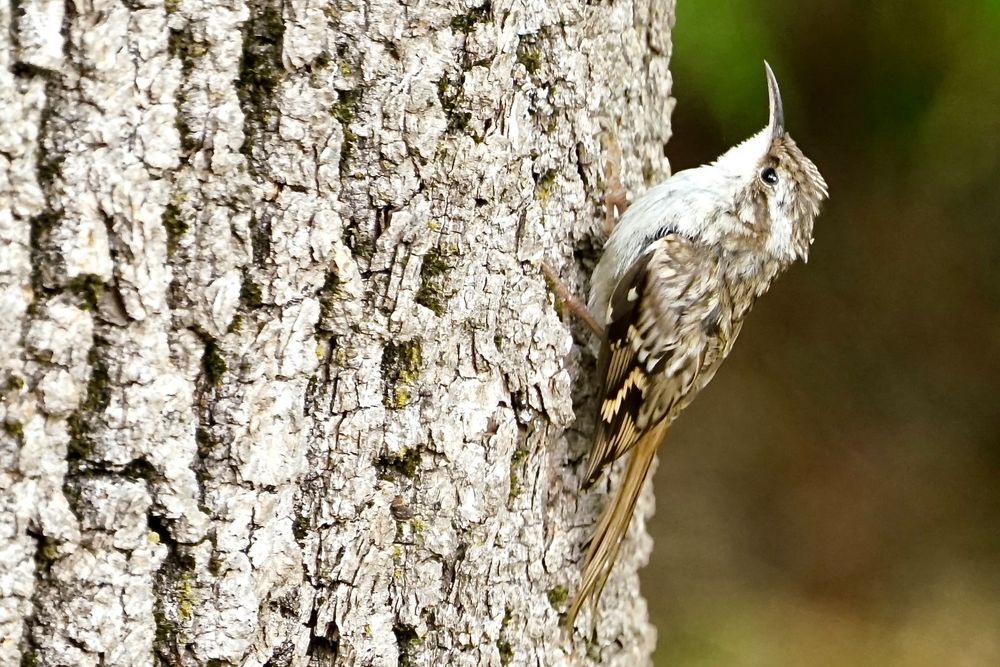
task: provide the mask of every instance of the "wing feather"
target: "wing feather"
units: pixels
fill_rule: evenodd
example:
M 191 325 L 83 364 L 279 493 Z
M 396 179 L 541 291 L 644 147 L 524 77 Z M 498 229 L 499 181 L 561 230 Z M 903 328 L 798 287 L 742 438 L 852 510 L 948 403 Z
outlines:
M 672 419 L 704 383 L 698 379 L 707 370 L 706 382 L 731 346 L 734 328 L 733 315 L 716 253 L 706 246 L 697 244 L 678 234 L 669 234 L 653 242 L 624 274 L 612 294 L 605 339 L 600 355 L 599 370 L 604 379 L 599 424 L 591 455 L 586 486 L 597 480 L 606 466 L 631 449 L 639 439 L 665 419 Z

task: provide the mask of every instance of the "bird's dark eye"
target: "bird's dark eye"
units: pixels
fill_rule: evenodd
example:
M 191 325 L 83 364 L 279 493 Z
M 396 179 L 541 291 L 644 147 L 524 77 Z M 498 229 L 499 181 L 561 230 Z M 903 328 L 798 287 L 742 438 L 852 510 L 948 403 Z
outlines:
M 769 185 L 775 185 L 778 181 L 778 176 L 775 168 L 768 167 L 763 169 L 760 173 L 760 177 L 762 181 Z

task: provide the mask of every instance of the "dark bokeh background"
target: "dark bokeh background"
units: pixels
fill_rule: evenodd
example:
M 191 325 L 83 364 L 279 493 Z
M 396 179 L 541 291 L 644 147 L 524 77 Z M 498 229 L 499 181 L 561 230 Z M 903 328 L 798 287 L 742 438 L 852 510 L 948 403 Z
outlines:
M 887 2 L 764 0 L 678 0 L 672 67 L 675 75 L 674 137 L 667 149 L 675 171 L 707 161 L 765 125 L 767 108 L 762 59 L 768 58 L 782 86 L 787 128 L 826 176 L 832 197 L 818 221 L 810 261 L 784 275 L 752 314 L 732 355 L 711 385 L 677 422 L 659 459 L 653 559 L 642 575 L 651 613 L 660 630 L 656 666 L 1000 666 L 1000 0 Z

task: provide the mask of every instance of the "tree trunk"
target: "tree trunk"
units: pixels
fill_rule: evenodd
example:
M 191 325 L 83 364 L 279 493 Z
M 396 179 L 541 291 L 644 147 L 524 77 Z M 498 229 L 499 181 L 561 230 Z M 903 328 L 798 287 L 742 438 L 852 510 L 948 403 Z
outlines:
M 614 133 L 625 150 L 624 176 L 634 191 L 666 171 L 663 146 L 669 134 L 671 1 L 412 3 L 390 1 L 200 0 L 1 0 L 0 5 L 0 422 L 0 663 L 30 665 L 472 665 L 643 664 L 654 642 L 635 572 L 650 552 L 643 519 L 653 504 L 648 488 L 631 539 L 603 598 L 599 631 L 568 638 L 557 626 L 578 579 L 582 545 L 605 497 L 577 491 L 591 432 L 592 357 L 572 337 L 538 268 L 545 257 L 583 292 L 575 257 L 593 257 L 600 220 L 602 129 Z

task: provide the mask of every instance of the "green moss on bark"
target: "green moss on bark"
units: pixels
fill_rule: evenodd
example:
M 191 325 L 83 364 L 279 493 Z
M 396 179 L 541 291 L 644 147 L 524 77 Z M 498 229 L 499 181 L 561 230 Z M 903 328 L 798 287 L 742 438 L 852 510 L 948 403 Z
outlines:
M 23 425 L 21 422 L 14 420 L 7 420 L 3 422 L 3 429 L 6 434 L 12 438 L 19 441 L 23 438 Z
M 180 241 L 189 229 L 189 224 L 184 218 L 178 202 L 170 202 L 165 207 L 162 216 L 162 223 L 165 229 L 167 236 L 167 250 L 168 256 L 174 254 L 179 245 Z
M 422 453 L 420 448 L 405 448 L 397 453 L 384 455 L 377 458 L 374 462 L 377 468 L 385 472 L 381 475 L 384 479 L 391 479 L 394 474 L 409 478 L 413 478 L 419 469 L 422 458 Z
M 517 50 L 517 62 L 524 66 L 529 75 L 534 76 L 540 71 L 542 63 L 541 51 L 533 39 L 526 37 L 520 41 Z
M 462 88 L 462 79 L 452 80 L 445 76 L 437 82 L 437 88 L 438 98 L 447 120 L 447 132 L 463 132 L 467 130 L 472 114 L 464 108 L 466 102 Z
M 213 339 L 208 339 L 206 343 L 202 359 L 202 368 L 207 382 L 212 386 L 218 386 L 221 382 L 223 376 L 229 368 L 222 354 L 221 350 L 217 341 Z
M 411 390 L 417 379 L 422 365 L 422 353 L 420 344 L 416 340 L 398 343 L 388 343 L 383 350 L 381 366 L 385 385 L 383 402 L 388 408 L 399 409 L 408 405 L 411 399 Z
M 444 315 L 447 296 L 444 289 L 445 279 L 451 268 L 445 259 L 445 254 L 436 248 L 432 248 L 423 258 L 420 273 L 421 282 L 415 297 L 416 303 L 425 306 L 439 316 Z
M 550 604 L 554 609 L 559 610 L 568 598 L 568 590 L 563 585 L 558 585 L 548 591 L 547 597 Z
M 345 91 L 338 91 L 338 100 L 330 109 L 331 115 L 341 124 L 343 135 L 339 163 L 342 174 L 346 174 L 350 160 L 354 154 L 357 138 L 352 129 L 352 125 L 356 118 L 361 97 L 360 90 L 349 90 Z
M 554 169 L 549 169 L 538 176 L 536 184 L 536 195 L 539 201 L 544 202 L 548 199 L 551 194 L 558 175 L 558 171 Z
M 496 641 L 496 646 L 499 652 L 501 665 L 505 667 L 513 662 L 514 654 L 512 645 L 507 637 L 509 624 L 512 619 L 512 608 L 506 607 L 498 639 Z
M 284 29 L 280 5 L 258 0 L 250 2 L 250 18 L 244 26 L 242 55 L 236 84 L 237 92 L 244 115 L 244 143 L 242 149 L 245 154 L 250 155 L 252 145 L 258 143 L 261 133 L 270 128 L 275 110 L 274 96 L 283 72 L 281 57 L 283 47 Z
M 109 370 L 102 351 L 106 344 L 102 339 L 96 338 L 88 355 L 88 361 L 91 371 L 87 386 L 86 394 L 76 410 L 67 421 L 69 440 L 67 447 L 67 456 L 71 469 L 76 469 L 90 458 L 93 448 L 91 432 L 97 417 L 106 409 L 110 402 L 111 390 Z
M 450 27 L 457 32 L 468 34 L 474 31 L 477 25 L 489 19 L 492 7 L 491 2 L 487 1 L 482 6 L 472 8 L 466 12 L 452 18 L 450 22 Z
M 318 293 L 318 297 L 320 305 L 320 317 L 317 326 L 321 329 L 329 330 L 329 320 L 333 313 L 334 306 L 341 297 L 340 290 L 340 286 L 341 282 L 336 272 L 331 270 L 327 272 L 324 282 Z
M 510 465 L 510 483 L 509 498 L 512 500 L 520 496 L 522 490 L 522 484 L 520 478 L 520 472 L 531 451 L 522 443 L 517 447 L 512 455 Z
M 240 303 L 242 307 L 249 309 L 255 309 L 261 307 L 263 297 L 261 287 L 253 281 L 250 276 L 244 273 L 240 294 Z
M 93 310 L 96 308 L 104 287 L 104 283 L 99 276 L 92 274 L 83 274 L 75 277 L 67 284 L 67 289 L 72 293 L 78 297 L 78 306 L 83 310 Z

